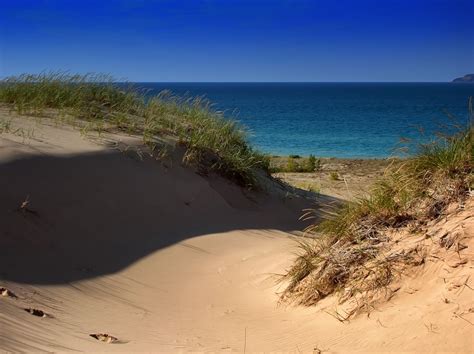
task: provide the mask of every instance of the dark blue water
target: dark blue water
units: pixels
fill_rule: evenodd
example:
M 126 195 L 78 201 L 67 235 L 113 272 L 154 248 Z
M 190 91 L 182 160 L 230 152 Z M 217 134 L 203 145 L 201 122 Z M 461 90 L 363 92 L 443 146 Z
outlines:
M 385 157 L 393 155 L 393 149 L 397 147 L 401 137 L 410 138 L 419 137 L 418 127 L 423 127 L 427 135 L 439 130 L 440 126 L 453 123 L 446 113 L 456 116 L 457 123 L 466 124 L 468 120 L 467 100 L 469 96 L 474 96 L 474 85 L 468 84 L 436 83 L 141 83 L 140 87 L 151 89 L 152 94 L 167 88 L 178 95 L 204 95 L 215 103 L 215 108 L 226 111 L 226 116 L 236 118 L 251 131 L 250 142 L 263 151 L 273 154 L 296 154 L 305 155 L 312 154 L 325 157 Z

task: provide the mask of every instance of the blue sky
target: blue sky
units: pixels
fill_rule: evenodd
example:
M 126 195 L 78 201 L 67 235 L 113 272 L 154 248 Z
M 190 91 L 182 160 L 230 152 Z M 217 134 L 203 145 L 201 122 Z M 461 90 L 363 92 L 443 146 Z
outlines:
M 446 81 L 474 71 L 474 1 L 470 0 L 206 0 L 199 1 L 142 0 L 0 0 L 0 77 L 27 72 L 39 72 L 47 70 L 68 70 L 75 73 L 102 72 L 133 81 L 404 81 Z

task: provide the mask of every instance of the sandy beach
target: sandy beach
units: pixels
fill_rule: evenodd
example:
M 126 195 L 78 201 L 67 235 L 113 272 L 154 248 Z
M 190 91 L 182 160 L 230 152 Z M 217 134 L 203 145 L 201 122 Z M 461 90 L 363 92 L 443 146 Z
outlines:
M 82 134 L 79 130 L 44 119 L 19 117 L 2 108 L 1 119 L 8 119 L 13 128 L 0 135 L 1 234 L 0 283 L 4 296 L 0 297 L 0 348 L 6 351 L 124 351 L 201 351 L 368 352 L 392 351 L 397 352 L 468 352 L 473 350 L 474 311 L 472 273 L 473 267 L 474 205 L 472 199 L 431 225 L 429 231 L 434 233 L 463 232 L 466 247 L 456 259 L 433 253 L 425 265 L 404 276 L 397 286 L 394 297 L 367 316 L 359 316 L 347 322 L 336 320 L 339 306 L 335 298 L 329 297 L 313 308 L 280 303 L 279 295 L 284 287 L 278 280 L 294 259 L 297 239 L 305 225 L 299 218 L 303 209 L 339 199 L 321 194 L 311 199 L 286 191 L 278 182 L 269 182 L 265 192 L 249 192 L 218 176 L 202 176 L 180 163 L 180 152 L 168 160 L 158 161 L 144 153 L 138 139 L 132 136 L 106 135 L 99 138 Z
M 332 158 L 319 158 L 317 167 L 314 171 L 308 172 L 289 172 L 284 170 L 288 162 L 288 157 L 272 157 L 272 165 L 282 170 L 272 173 L 273 177 L 277 178 L 294 187 L 320 194 L 344 200 L 353 200 L 368 194 L 376 181 L 381 178 L 388 167 L 400 162 L 400 159 L 354 159 Z M 307 158 L 300 157 L 294 161 L 304 165 Z

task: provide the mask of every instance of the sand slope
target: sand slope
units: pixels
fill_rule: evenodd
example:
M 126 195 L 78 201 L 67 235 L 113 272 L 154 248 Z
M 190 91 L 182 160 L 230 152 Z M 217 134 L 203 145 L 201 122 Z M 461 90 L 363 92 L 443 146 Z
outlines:
M 296 219 L 311 202 L 297 197 L 245 192 L 219 177 L 203 177 L 175 162 L 158 162 L 148 158 L 141 160 L 135 152 L 122 153 L 112 146 L 94 144 L 71 128 L 42 125 L 30 121 L 25 128 L 34 128 L 33 136 L 5 133 L 0 136 L 0 286 L 10 290 L 18 297 L 0 296 L 0 348 L 7 351 L 180 351 L 276 351 L 309 352 L 315 349 L 326 351 L 425 351 L 468 352 L 473 350 L 474 293 L 472 237 L 474 220 L 472 202 L 435 228 L 462 228 L 472 246 L 463 251 L 464 263 L 456 264 L 434 259 L 404 282 L 397 295 L 367 318 L 363 316 L 342 324 L 329 314 L 336 308 L 331 298 L 314 309 L 278 305 L 278 286 L 275 275 L 281 273 L 290 263 L 296 246 L 290 233 L 304 226 Z M 90 333 L 107 333 L 119 338 L 119 343 L 107 344 L 90 337 Z M 28 314 L 23 308 L 38 308 L 51 316 L 43 318 Z M 17 209 L 28 196 L 28 211 Z M 132 138 L 120 138 L 128 144 L 135 144 Z

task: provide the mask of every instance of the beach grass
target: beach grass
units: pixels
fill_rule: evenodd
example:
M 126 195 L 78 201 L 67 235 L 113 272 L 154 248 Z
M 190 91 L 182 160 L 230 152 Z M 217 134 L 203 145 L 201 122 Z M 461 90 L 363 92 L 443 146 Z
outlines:
M 470 123 L 453 134 L 436 136 L 430 143 L 416 143 L 414 155 L 397 164 L 387 168 L 384 175 L 376 184 L 369 195 L 338 207 L 327 206 L 326 211 L 328 219 L 320 223 L 315 223 L 306 229 L 307 238 L 300 239 L 298 257 L 281 279 L 289 282 L 282 296 L 284 301 L 293 301 L 305 305 L 314 305 L 327 296 L 333 294 L 338 294 L 340 302 L 345 302 L 350 299 L 357 298 L 357 305 L 347 314 L 346 318 L 363 309 L 369 309 L 376 294 L 387 291 L 388 285 L 399 275 L 404 266 L 423 263 L 423 255 L 416 248 L 409 250 L 394 250 L 394 243 L 390 240 L 391 231 L 403 229 L 418 230 L 430 221 L 439 218 L 451 203 L 462 203 L 472 191 L 474 180 L 474 135 L 472 101 L 470 100 Z M 304 216 L 310 218 L 316 212 L 311 210 Z
M 152 96 L 132 85 L 122 83 L 119 85 L 111 76 L 100 74 L 74 75 L 62 72 L 54 72 L 35 75 L 25 74 L 4 79 L 0 83 L 0 103 L 6 104 L 20 114 L 40 116 L 48 114 L 52 109 L 58 117 L 68 117 L 73 120 L 74 124 L 84 122 L 83 129 L 96 131 L 100 133 L 104 131 L 118 131 L 141 136 L 144 143 L 153 150 L 158 150 L 162 136 L 174 137 L 179 145 L 185 147 L 184 161 L 224 175 L 250 188 L 255 187 L 257 183 L 256 175 L 258 170 L 268 171 L 269 163 L 268 157 L 252 148 L 248 143 L 246 130 L 235 121 L 224 117 L 222 112 L 215 110 L 209 101 L 201 97 L 180 97 L 166 91 Z

